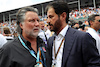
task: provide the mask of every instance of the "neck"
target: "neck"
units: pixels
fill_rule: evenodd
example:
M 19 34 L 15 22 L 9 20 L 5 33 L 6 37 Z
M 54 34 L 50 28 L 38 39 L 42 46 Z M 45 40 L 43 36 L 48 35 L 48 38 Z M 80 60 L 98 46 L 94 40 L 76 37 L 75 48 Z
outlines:
M 58 35 L 62 30 L 63 29 L 65 28 L 67 24 L 63 24 L 61 27 L 56 33 Z
M 90 28 L 92 28 L 97 32 L 99 30 L 93 27 Z
M 32 49 L 37 53 L 37 38 L 36 37 L 34 38 L 25 36 L 22 34 L 25 40 L 29 41 L 31 44 Z

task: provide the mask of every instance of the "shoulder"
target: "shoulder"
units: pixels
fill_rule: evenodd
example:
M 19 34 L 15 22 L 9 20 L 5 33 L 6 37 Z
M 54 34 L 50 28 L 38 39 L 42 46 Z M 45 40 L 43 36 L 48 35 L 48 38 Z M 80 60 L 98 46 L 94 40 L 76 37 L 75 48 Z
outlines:
M 8 51 L 15 48 L 13 47 L 16 47 L 18 43 L 19 45 L 20 43 L 18 40 L 18 38 L 16 38 L 12 40 L 7 42 L 1 49 L 4 50 L 8 50 Z
M 5 38 L 1 33 L 0 35 L 0 39 L 3 39 L 1 38 L 5 39 Z
M 38 36 L 37 38 L 37 42 L 39 46 L 45 46 L 45 44 L 42 38 Z
M 7 41 L 5 37 L 1 34 L 0 35 L 0 42 L 2 43 L 6 43 Z
M 0 34 L 0 37 L 4 35 Z
M 77 40 L 78 39 L 79 40 L 87 39 L 88 37 L 89 39 L 93 39 L 92 36 L 88 33 L 87 32 L 80 31 L 76 29 L 70 28 L 68 29 L 68 32 L 66 34 L 67 36 L 70 36 Z M 68 35 L 67 35 L 68 34 Z
M 69 28 L 68 31 L 68 33 L 70 33 L 74 35 L 81 36 L 83 36 L 89 33 L 85 32 L 75 29 L 71 28 Z
M 54 39 L 54 35 L 47 40 L 47 44 L 50 45 L 48 44 L 52 45 Z

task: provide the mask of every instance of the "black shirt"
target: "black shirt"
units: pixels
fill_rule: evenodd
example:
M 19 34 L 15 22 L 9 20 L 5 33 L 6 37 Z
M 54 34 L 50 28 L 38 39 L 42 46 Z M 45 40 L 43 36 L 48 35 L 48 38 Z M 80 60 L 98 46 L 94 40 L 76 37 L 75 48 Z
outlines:
M 22 45 L 19 39 L 20 38 L 15 38 L 14 40 L 9 43 L 6 43 L 0 50 L 0 67 L 34 67 L 35 64 L 36 66 L 36 58 L 32 56 L 28 50 Z M 45 45 L 42 40 L 42 38 L 41 40 L 38 36 L 37 39 L 37 49 L 40 47 L 45 47 Z M 21 38 L 29 49 L 32 50 L 33 50 L 31 47 L 31 43 L 23 38 L 23 36 L 21 36 Z M 43 57 L 42 58 L 43 60 Z

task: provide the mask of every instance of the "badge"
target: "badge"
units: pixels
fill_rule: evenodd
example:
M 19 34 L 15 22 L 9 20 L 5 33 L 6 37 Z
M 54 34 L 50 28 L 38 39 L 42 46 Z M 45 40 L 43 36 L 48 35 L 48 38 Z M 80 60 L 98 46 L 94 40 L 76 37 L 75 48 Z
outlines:
M 56 67 L 56 63 L 55 65 L 52 65 L 52 67 Z
M 41 64 L 38 65 L 37 63 L 34 67 L 43 67 L 43 65 Z
M 42 47 L 43 51 L 46 52 L 46 51 L 45 47 Z
M 56 63 L 54 63 L 53 62 L 52 67 L 56 67 Z

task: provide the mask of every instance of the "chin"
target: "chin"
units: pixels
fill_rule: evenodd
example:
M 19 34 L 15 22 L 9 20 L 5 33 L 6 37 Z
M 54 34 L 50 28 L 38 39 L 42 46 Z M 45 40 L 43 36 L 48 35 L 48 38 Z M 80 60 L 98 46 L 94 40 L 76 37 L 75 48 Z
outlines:
M 34 38 L 37 38 L 37 35 L 33 35 L 30 37 Z

